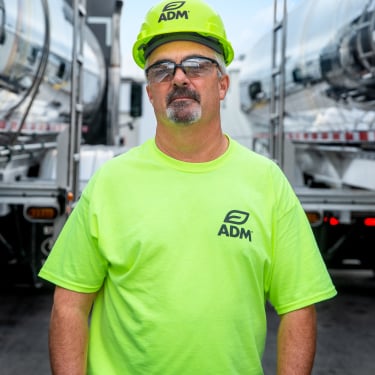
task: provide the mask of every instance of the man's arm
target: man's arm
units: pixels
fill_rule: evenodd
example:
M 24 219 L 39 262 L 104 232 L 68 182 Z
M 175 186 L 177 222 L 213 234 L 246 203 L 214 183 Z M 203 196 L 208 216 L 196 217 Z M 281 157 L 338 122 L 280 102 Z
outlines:
M 277 371 L 277 375 L 310 375 L 312 370 L 316 347 L 316 311 L 314 305 L 281 315 L 281 319 L 278 332 L 277 356 L 278 360 Z
M 51 368 L 53 375 L 82 375 L 86 374 L 88 334 L 88 318 L 96 293 L 78 293 L 60 287 L 56 287 L 54 295 L 54 301 L 52 309 L 49 334 L 49 344 Z

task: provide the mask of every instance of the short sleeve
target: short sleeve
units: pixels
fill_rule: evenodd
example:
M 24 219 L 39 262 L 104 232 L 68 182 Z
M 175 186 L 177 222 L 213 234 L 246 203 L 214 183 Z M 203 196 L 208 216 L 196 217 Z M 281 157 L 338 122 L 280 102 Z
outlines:
M 276 207 L 273 223 L 272 258 L 272 265 L 267 294 L 270 302 L 274 307 L 278 314 L 283 314 L 290 311 L 296 310 L 332 297 L 337 294 L 321 255 L 311 228 L 301 204 L 286 179 L 279 181 L 278 198 L 279 202 Z
M 100 252 L 98 245 L 97 232 L 97 223 L 95 211 L 90 206 L 90 202 L 94 189 L 94 180 L 90 182 L 64 226 L 55 243 L 53 248 L 39 274 L 40 277 L 62 287 L 79 292 L 94 292 L 100 289 L 107 272 L 107 262 Z

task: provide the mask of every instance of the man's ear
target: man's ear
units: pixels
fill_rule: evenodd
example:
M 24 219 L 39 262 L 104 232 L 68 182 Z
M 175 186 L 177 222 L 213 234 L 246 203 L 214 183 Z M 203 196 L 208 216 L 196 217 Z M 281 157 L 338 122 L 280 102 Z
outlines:
M 153 98 L 152 93 L 150 89 L 149 85 L 146 85 L 146 90 L 149 100 L 152 105 L 153 102 Z
M 224 99 L 229 88 L 230 83 L 230 79 L 228 74 L 225 74 L 220 78 L 219 83 L 219 92 L 220 100 L 222 100 Z

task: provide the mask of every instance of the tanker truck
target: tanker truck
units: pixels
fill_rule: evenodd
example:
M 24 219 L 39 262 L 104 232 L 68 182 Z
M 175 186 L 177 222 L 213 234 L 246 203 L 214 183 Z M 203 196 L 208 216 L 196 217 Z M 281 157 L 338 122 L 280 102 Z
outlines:
M 332 268 L 364 268 L 375 269 L 375 40 L 375 2 L 371 0 L 304 0 L 291 11 L 287 11 L 286 0 L 280 12 L 275 1 L 273 28 L 250 49 L 242 61 L 238 81 L 238 97 L 242 115 L 246 120 L 252 135 L 251 148 L 276 160 L 288 177 L 308 216 L 322 254 L 328 266 Z
M 122 103 L 122 107 L 130 108 L 127 120 L 141 116 L 139 83 L 121 79 L 119 32 L 122 0 L 110 0 L 105 2 L 91 0 L 87 2 L 80 0 L 0 0 L 0 278 L 2 282 L 40 286 L 37 274 L 61 228 L 85 184 L 92 174 L 104 161 L 126 150 L 124 138 L 120 128 L 119 97 L 121 91 L 129 92 L 129 107 Z M 134 95 L 124 88 L 119 89 L 122 82 L 134 90 Z

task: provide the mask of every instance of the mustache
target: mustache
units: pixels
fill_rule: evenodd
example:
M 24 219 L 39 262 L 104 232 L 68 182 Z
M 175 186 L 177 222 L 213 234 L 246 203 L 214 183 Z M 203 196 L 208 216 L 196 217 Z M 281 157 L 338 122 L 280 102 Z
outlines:
M 168 105 L 174 100 L 183 97 L 183 98 L 187 98 L 195 100 L 200 103 L 200 99 L 201 99 L 199 94 L 193 90 L 185 87 L 176 87 L 168 94 L 166 100 Z

